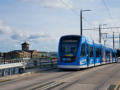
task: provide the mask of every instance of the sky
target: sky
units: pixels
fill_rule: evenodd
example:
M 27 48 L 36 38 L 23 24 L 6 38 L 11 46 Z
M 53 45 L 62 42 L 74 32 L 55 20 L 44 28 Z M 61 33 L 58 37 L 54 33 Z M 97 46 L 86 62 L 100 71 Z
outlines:
M 92 29 L 94 30 L 85 30 L 83 31 L 83 35 L 87 37 L 89 40 L 93 40 L 97 43 L 98 43 L 99 35 L 98 29 L 94 29 L 100 27 L 99 26 L 100 23 L 102 28 L 113 27 L 120 27 L 120 0 L 0 0 L 0 48 L 0 52 L 6 52 L 14 50 L 18 50 L 21 49 L 21 43 L 25 42 L 26 41 L 31 44 L 30 45 L 30 49 L 32 50 L 45 51 L 57 51 L 58 49 L 58 45 L 60 37 L 64 35 L 72 34 L 79 35 L 80 33 L 80 10 L 86 10 L 88 9 L 92 11 L 87 12 L 83 12 L 83 29 Z M 102 33 L 108 33 L 108 37 L 112 37 L 113 30 L 115 33 L 116 31 L 115 36 L 118 37 L 120 30 L 115 28 L 111 29 L 102 29 Z M 103 37 L 102 41 L 102 45 L 104 40 L 108 40 L 107 41 L 105 46 L 112 47 L 112 38 L 106 39 L 102 36 Z M 118 39 L 116 37 L 115 40 L 115 48 L 119 47 Z M 108 24 L 103 26 L 102 24 Z

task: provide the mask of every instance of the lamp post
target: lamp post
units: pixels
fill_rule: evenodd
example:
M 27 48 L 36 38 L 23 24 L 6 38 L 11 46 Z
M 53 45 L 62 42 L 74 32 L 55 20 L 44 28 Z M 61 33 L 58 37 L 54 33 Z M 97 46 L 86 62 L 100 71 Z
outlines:
M 113 32 L 113 50 L 115 45 L 114 42 L 114 33 L 116 32 Z
M 92 11 L 90 10 L 82 10 L 81 8 L 80 13 L 80 35 L 82 36 L 83 31 L 82 26 L 82 13 L 86 11 Z
M 101 26 L 108 25 L 106 24 L 99 24 L 99 43 L 101 43 Z
M 120 48 L 120 32 L 119 34 L 119 50 Z

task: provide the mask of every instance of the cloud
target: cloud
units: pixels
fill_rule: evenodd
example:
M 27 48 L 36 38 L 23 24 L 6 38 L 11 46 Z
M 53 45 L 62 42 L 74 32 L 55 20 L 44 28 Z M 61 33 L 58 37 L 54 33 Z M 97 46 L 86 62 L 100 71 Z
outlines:
M 33 47 L 30 49 L 42 50 L 46 50 L 45 48 L 47 48 L 47 50 L 57 50 L 56 47 L 57 49 L 57 41 L 55 36 L 47 33 L 45 32 L 29 32 L 17 29 L 13 29 L 13 28 L 5 24 L 0 20 L 0 41 L 1 45 L 0 46 L 0 50 L 5 51 L 9 51 L 17 49 L 21 49 L 20 44 L 24 42 L 25 41 L 26 41 L 32 45 L 29 47 Z
M 70 0 L 21 0 L 27 3 L 35 3 L 41 6 L 41 7 L 50 8 L 72 8 L 73 6 L 72 1 Z
M 21 43 L 25 41 L 38 42 L 39 43 L 44 41 L 48 41 L 49 43 L 49 40 L 53 40 L 55 38 L 51 36 L 53 35 L 50 35 L 44 32 L 38 32 L 36 33 L 28 32 L 20 30 L 13 29 L 13 28 L 5 24 L 4 23 L 1 19 L 0 21 L 0 39 L 1 41 L 6 40 L 10 40 L 12 42 L 20 42 L 18 43 L 22 42 Z
M 0 20 L 0 35 L 12 33 L 12 29 L 8 26 L 3 23 L 4 22 Z
M 11 35 L 11 39 L 14 40 L 20 40 L 24 38 L 22 37 L 24 37 L 22 33 L 14 33 Z
M 42 34 L 33 34 L 28 37 L 28 39 L 33 39 L 31 40 L 35 39 L 44 38 L 49 38 L 50 36 L 51 35 L 47 35 L 44 33 Z
M 22 32 L 18 31 L 14 31 L 10 37 L 12 40 L 24 42 L 22 41 L 29 41 L 34 42 L 35 40 L 35 42 L 39 41 L 39 42 L 43 40 L 50 39 L 51 39 L 51 36 L 43 32 L 36 33 Z

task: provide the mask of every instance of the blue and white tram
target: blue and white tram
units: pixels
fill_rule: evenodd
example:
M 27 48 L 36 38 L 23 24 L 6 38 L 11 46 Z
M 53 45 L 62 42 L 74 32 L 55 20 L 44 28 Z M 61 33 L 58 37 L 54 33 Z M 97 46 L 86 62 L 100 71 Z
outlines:
M 113 49 L 112 52 L 112 62 L 117 62 L 117 51 Z
M 94 44 L 95 52 L 95 66 L 98 65 L 102 64 L 101 63 L 102 55 L 101 50 L 102 52 L 102 45 L 100 44 Z
M 58 52 L 58 68 L 65 69 L 78 69 L 82 68 L 91 67 L 107 63 L 111 62 L 110 61 L 110 53 L 112 53 L 111 56 L 112 54 L 111 58 L 112 56 L 112 62 L 116 62 L 116 50 L 115 50 L 108 48 L 105 47 L 100 44 L 96 44 L 93 42 L 89 42 L 86 37 L 77 35 L 65 35 L 67 36 L 63 36 L 60 38 Z

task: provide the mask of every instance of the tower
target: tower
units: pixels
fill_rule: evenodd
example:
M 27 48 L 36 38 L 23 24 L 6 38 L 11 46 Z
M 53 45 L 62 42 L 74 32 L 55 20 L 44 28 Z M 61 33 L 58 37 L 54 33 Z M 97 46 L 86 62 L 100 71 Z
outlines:
M 23 52 L 24 51 L 28 51 L 29 49 L 29 44 L 26 42 L 25 42 L 21 44 Z

